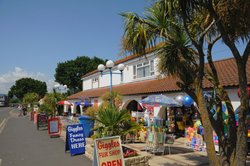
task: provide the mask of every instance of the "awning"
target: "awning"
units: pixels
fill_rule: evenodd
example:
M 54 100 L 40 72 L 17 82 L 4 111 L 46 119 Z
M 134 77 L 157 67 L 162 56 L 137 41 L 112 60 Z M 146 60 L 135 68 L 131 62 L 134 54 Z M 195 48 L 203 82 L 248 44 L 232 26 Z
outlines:
M 76 107 L 77 106 L 82 105 L 84 107 L 88 107 L 93 105 L 88 101 L 83 101 L 85 102 L 75 102 Z
M 169 107 L 180 107 L 181 105 L 173 99 L 170 97 L 168 97 L 164 95 L 151 95 L 147 97 L 142 100 L 141 101 L 142 104 L 154 105 L 156 104 L 163 105 Z
M 64 100 L 57 102 L 58 105 L 71 105 L 73 104 L 68 101 Z

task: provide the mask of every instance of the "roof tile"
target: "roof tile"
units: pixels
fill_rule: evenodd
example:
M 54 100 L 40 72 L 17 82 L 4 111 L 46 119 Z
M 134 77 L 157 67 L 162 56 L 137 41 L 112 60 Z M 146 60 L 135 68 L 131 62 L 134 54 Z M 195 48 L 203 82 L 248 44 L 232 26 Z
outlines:
M 113 86 L 113 90 L 116 91 L 122 95 L 148 94 L 153 93 L 162 93 L 169 92 L 180 91 L 180 89 L 176 84 L 177 79 L 173 77 L 169 76 L 168 77 L 161 79 L 149 80 L 137 82 L 120 84 L 120 85 Z M 233 87 L 238 86 L 238 73 L 236 64 L 234 58 L 229 58 L 231 59 L 227 59 L 214 62 L 215 65 L 217 70 L 220 81 L 222 86 L 227 87 Z M 103 88 L 99 88 L 82 91 L 78 93 L 72 95 L 67 98 L 70 99 L 77 99 L 82 97 L 80 96 L 86 96 L 92 98 L 102 96 L 104 93 L 109 91 L 109 87 L 101 87 Z M 248 58 L 247 67 L 246 66 L 247 72 L 248 85 L 249 83 L 250 85 L 250 58 Z M 212 84 L 207 80 L 203 80 L 203 87 L 206 88 L 212 88 Z M 205 66 L 208 67 L 208 65 Z

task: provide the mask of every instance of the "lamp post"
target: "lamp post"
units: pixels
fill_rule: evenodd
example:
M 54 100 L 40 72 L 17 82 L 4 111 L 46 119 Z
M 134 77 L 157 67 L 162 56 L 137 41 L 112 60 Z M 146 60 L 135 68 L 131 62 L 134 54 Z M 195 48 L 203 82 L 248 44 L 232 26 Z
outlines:
M 106 67 L 109 71 L 110 79 L 110 103 L 111 107 L 113 103 L 112 102 L 112 75 L 115 74 L 120 74 L 121 76 L 121 83 L 123 80 L 123 71 L 125 67 L 125 65 L 124 64 L 120 64 L 118 65 L 118 69 L 120 72 L 121 73 L 112 72 L 112 68 L 114 67 L 114 62 L 112 60 L 108 60 L 106 63 Z M 99 64 L 98 66 L 98 70 L 101 74 L 101 77 L 104 73 L 105 67 L 103 64 Z
M 66 93 L 68 89 L 67 86 L 67 85 L 56 84 L 56 86 L 55 84 L 53 90 L 58 93 Z

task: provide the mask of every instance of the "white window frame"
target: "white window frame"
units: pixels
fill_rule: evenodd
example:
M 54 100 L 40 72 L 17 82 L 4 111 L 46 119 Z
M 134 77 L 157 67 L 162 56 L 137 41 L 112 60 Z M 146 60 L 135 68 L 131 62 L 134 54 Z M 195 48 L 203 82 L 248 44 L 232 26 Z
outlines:
M 154 60 L 150 60 L 145 62 L 139 63 L 133 66 L 133 79 L 144 78 L 149 77 L 155 75 L 155 73 Z M 138 76 L 138 69 L 146 69 L 144 68 L 149 67 L 149 73 L 150 73 L 149 75 L 145 75 L 146 72 L 144 70 L 143 74 L 144 72 L 143 76 L 139 77 Z
M 98 89 L 99 87 L 99 77 L 95 77 L 91 79 L 91 82 L 92 90 L 94 86 L 92 86 L 96 83 L 98 83 Z

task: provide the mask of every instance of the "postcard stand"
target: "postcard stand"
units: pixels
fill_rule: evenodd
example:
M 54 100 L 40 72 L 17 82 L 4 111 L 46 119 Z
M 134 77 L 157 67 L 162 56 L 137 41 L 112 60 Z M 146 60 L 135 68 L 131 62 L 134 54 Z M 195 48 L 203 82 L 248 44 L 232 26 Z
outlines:
M 148 151 L 155 154 L 156 153 L 160 153 L 164 154 L 165 149 L 164 145 L 165 141 L 165 132 L 161 131 L 157 132 L 159 131 L 148 131 L 146 145 L 146 151 Z

